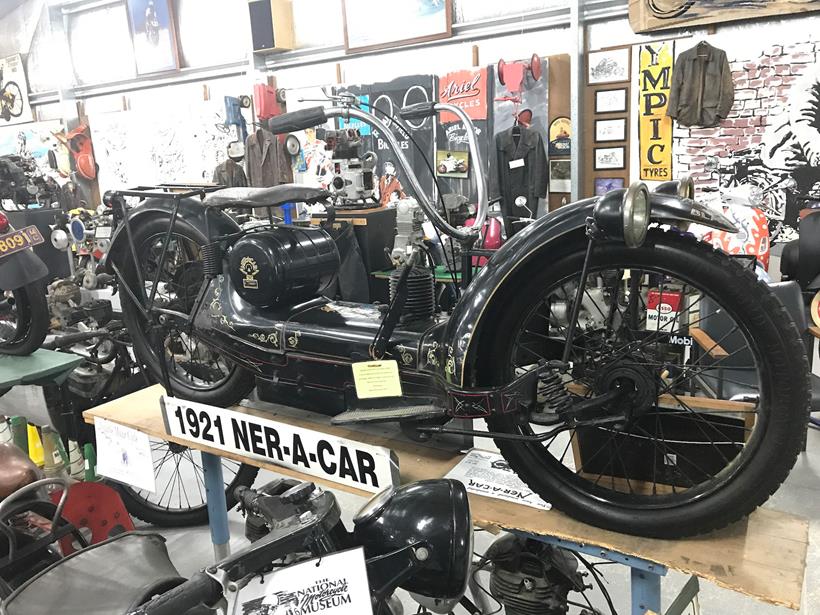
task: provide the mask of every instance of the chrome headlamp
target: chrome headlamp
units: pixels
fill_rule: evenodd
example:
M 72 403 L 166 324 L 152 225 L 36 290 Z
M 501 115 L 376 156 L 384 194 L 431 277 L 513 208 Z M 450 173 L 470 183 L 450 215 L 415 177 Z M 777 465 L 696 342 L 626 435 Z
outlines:
M 645 239 L 650 221 L 650 206 L 649 193 L 646 185 L 641 182 L 635 182 L 626 190 L 620 190 L 612 191 L 600 198 L 593 211 L 593 219 L 598 230 L 608 239 L 622 240 L 628 247 L 639 247 Z

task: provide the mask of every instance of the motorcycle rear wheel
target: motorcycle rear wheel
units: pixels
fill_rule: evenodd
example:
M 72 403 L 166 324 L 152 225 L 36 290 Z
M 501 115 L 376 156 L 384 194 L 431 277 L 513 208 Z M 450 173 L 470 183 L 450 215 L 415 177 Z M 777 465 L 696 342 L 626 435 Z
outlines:
M 42 283 L 36 282 L 4 293 L 0 292 L 0 354 L 20 356 L 31 354 L 40 347 L 48 333 L 50 318 L 44 289 Z
M 640 249 L 612 243 L 599 245 L 593 254 L 591 279 L 607 280 L 623 289 L 625 276 L 636 281 L 636 314 L 649 316 L 646 305 L 638 304 L 642 293 L 659 284 L 661 297 L 670 280 L 683 281 L 683 305 L 688 305 L 686 317 L 681 310 L 671 322 L 670 334 L 689 344 L 695 330 L 675 325 L 678 318 L 698 325 L 707 318 L 730 319 L 736 324 L 714 346 L 742 338 L 747 343 L 720 360 L 711 355 L 711 349 L 679 350 L 681 365 L 666 364 L 658 339 L 671 340 L 664 332 L 639 331 L 626 316 L 615 318 L 629 324 L 620 328 L 633 336 L 621 345 L 614 329 L 601 336 L 593 323 L 607 322 L 603 312 L 598 319 L 593 308 L 579 325 L 574 339 L 572 380 L 563 382 L 564 390 L 585 386 L 587 397 L 607 375 L 623 368 L 641 370 L 650 395 L 643 411 L 618 424 L 573 428 L 543 443 L 495 441 L 513 470 L 542 498 L 573 517 L 613 531 L 662 538 L 689 536 L 720 528 L 747 515 L 768 498 L 786 478 L 802 446 L 809 406 L 808 362 L 798 331 L 780 301 L 738 261 L 690 237 L 653 230 Z M 521 359 L 537 349 L 542 359 L 559 359 L 564 339 L 555 312 L 557 288 L 563 289 L 569 306 L 583 261 L 586 241 L 580 237 L 545 267 L 533 272 L 519 301 L 507 301 L 483 355 L 495 357 L 478 370 L 483 382 L 509 380 L 537 358 Z M 731 357 L 752 357 L 755 377 L 748 380 L 758 396 L 743 414 L 704 410 L 691 399 L 699 395 L 699 386 L 714 388 L 717 376 L 728 389 L 746 366 L 720 362 Z M 530 435 L 546 429 L 529 423 L 527 418 L 511 414 L 495 416 L 488 420 L 489 431 Z M 662 428 L 676 420 L 676 439 L 667 439 Z M 706 304 L 693 311 L 698 296 L 707 297 L 714 307 L 706 311 Z M 721 467 L 702 469 L 706 453 Z M 678 436 L 689 420 L 690 440 Z M 636 412 L 632 397 L 622 412 Z M 618 386 L 629 386 L 629 378 L 618 380 Z M 622 290 L 623 302 L 634 292 Z M 704 407 L 715 408 L 713 403 L 703 399 Z

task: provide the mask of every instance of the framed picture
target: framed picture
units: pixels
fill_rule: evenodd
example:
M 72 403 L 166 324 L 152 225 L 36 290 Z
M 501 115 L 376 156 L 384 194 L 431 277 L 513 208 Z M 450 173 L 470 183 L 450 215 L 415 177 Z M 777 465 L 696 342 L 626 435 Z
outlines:
M 452 32 L 452 0 L 417 0 L 410 2 L 393 2 L 388 4 L 381 0 L 342 0 L 345 43 L 346 51 L 351 52 L 388 48 L 403 44 L 430 41 L 450 37 Z
M 175 25 L 171 0 L 126 0 L 137 72 L 141 75 L 175 70 L 179 70 L 179 58 Z
M 569 117 L 557 117 L 550 123 L 549 130 L 548 156 L 569 156 L 571 153 L 571 123 Z
M 594 139 L 596 143 L 601 142 L 626 141 L 626 118 L 618 118 L 616 119 L 609 119 L 595 120 L 594 125 Z
M 447 177 L 460 179 L 464 179 L 468 178 L 469 172 L 469 152 L 461 151 L 454 151 L 436 150 L 436 175 L 442 177 Z
M 625 182 L 624 178 L 594 178 L 594 196 L 602 196 L 611 190 L 622 189 L 625 187 Z
M 625 146 L 594 148 L 594 170 L 619 170 L 625 168 Z
M 595 91 L 595 113 L 602 113 L 625 112 L 627 109 L 627 91 L 624 87 L 617 89 L 603 89 Z
M 570 180 L 571 174 L 569 160 L 549 160 L 550 178 L 549 177 L 550 186 L 550 192 L 567 193 L 571 192 L 571 184 Z
M 594 52 L 589 52 L 587 57 L 588 75 L 588 84 L 592 85 L 604 83 L 619 82 L 628 81 L 630 73 L 630 47 L 606 50 Z

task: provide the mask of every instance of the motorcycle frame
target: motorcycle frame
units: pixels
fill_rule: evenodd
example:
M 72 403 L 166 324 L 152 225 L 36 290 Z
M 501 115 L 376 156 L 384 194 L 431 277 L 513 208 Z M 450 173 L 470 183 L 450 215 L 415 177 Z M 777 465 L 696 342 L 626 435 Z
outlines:
M 482 418 L 492 414 L 514 412 L 534 402 L 536 380 L 522 377 L 504 385 L 489 387 L 477 380 L 474 370 L 479 354 L 481 336 L 493 331 L 488 309 L 504 302 L 506 297 L 525 286 L 531 268 L 549 260 L 556 247 L 569 240 L 584 241 L 588 223 L 599 210 L 620 212 L 626 190 L 615 190 L 603 196 L 581 200 L 549 213 L 509 239 L 472 278 L 472 266 L 467 267 L 461 295 L 440 336 L 441 357 L 432 376 L 450 418 Z M 187 326 L 192 326 L 201 308 L 211 281 L 206 274 L 190 314 L 150 306 L 158 281 L 155 277 L 151 298 L 145 296 L 145 286 L 140 269 L 136 267 L 141 288 L 136 291 L 127 286 L 115 259 L 127 251 L 137 266 L 138 262 L 131 224 L 154 215 L 170 216 L 171 221 L 165 234 L 156 277 L 160 275 L 173 230 L 179 218 L 198 229 L 211 244 L 241 237 L 245 232 L 221 210 L 231 205 L 210 205 L 198 202 L 191 197 L 203 199 L 207 193 L 220 187 L 185 184 L 163 184 L 156 187 L 144 187 L 106 193 L 106 203 L 119 207 L 123 222 L 114 234 L 104 267 L 116 274 L 123 289 L 147 320 L 156 312 L 160 321 L 165 317 L 178 318 Z M 372 114 L 352 106 L 325 108 L 326 116 L 359 119 L 375 127 L 388 143 L 427 217 L 442 231 L 465 245 L 468 253 L 486 219 L 487 207 L 483 166 L 471 121 L 459 107 L 435 103 L 429 107 L 430 114 L 444 110 L 454 112 L 466 125 L 471 154 L 476 153 L 474 165 L 479 204 L 475 223 L 470 228 L 454 229 L 436 213 L 391 129 Z M 690 222 L 732 232 L 737 231 L 728 219 L 695 201 L 666 193 L 650 193 L 651 222 L 685 228 Z M 142 206 L 127 212 L 124 199 L 127 195 L 146 199 Z M 466 264 L 471 257 L 470 253 L 464 256 Z M 167 386 L 171 380 L 164 373 Z M 290 353 L 298 360 L 298 353 Z

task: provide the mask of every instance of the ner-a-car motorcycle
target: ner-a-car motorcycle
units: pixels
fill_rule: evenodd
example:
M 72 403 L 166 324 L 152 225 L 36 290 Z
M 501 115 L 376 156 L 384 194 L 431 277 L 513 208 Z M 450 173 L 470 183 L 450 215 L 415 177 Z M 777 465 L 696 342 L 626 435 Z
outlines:
M 332 206 L 332 193 L 302 185 L 220 190 L 166 186 L 108 192 L 106 202 L 125 211 L 127 197 L 141 197 L 114 235 L 105 267 L 119 279 L 125 322 L 139 357 L 176 396 L 221 407 L 237 402 L 256 386 L 262 400 L 283 400 L 334 415 L 334 423 L 401 421 L 405 429 L 426 435 L 448 433 L 487 436 L 487 432 L 450 425 L 451 418 L 482 419 L 512 469 L 540 496 L 578 519 L 613 530 L 649 536 L 674 537 L 704 532 L 735 521 L 765 501 L 785 479 L 800 449 L 807 420 L 808 377 L 806 356 L 797 331 L 781 303 L 743 263 L 711 248 L 685 232 L 690 222 L 734 232 L 731 221 L 694 200 L 691 181 L 667 183 L 651 194 L 642 183 L 567 205 L 533 222 L 493 253 L 482 253 L 475 242 L 488 214 L 483 162 L 471 121 L 459 107 L 436 103 L 415 104 L 384 120 L 357 106 L 353 97 L 338 97 L 332 105 L 286 113 L 270 121 L 270 130 L 283 134 L 324 124 L 330 118 L 356 119 L 369 124 L 391 148 L 415 199 L 405 206 L 418 207 L 437 230 L 462 244 L 465 263 L 459 299 L 448 315 L 437 310 L 431 265 L 421 233 L 410 233 L 405 264 L 392 274 L 390 305 L 342 303 L 322 296 L 340 267 L 337 246 L 324 228 L 276 224 L 241 229 L 224 211 L 299 202 Z M 393 133 L 407 120 L 417 120 L 448 110 L 465 123 L 478 200 L 473 226 L 454 229 L 427 195 Z M 355 365 L 375 361 L 396 362 L 401 395 L 389 374 L 393 364 Z M 475 274 L 470 259 L 477 254 L 490 258 Z M 354 368 L 379 376 L 355 380 Z

